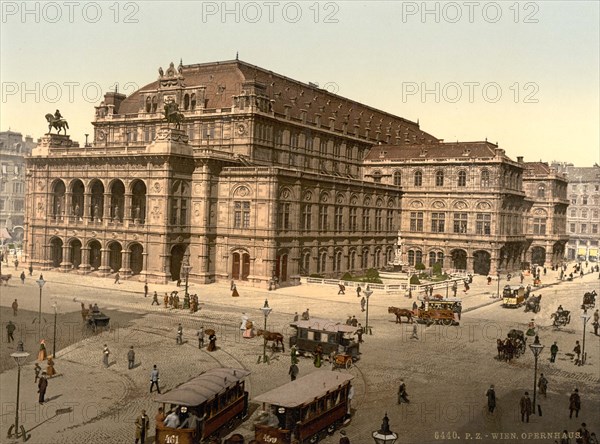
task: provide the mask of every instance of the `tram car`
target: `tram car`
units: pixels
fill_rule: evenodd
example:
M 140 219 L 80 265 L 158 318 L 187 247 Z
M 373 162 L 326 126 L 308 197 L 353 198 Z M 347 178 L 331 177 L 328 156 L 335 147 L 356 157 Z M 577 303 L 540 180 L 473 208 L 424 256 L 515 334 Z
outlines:
M 359 358 L 359 344 L 353 338 L 358 328 L 339 322 L 329 320 L 313 318 L 314 319 L 296 321 L 290 324 L 297 331 L 290 338 L 290 347 L 295 345 L 297 350 L 300 354 L 307 353 L 314 353 L 316 347 L 320 344 L 323 350 L 323 355 L 328 355 L 333 352 L 346 354 L 351 356 L 354 362 Z
M 428 324 L 435 323 L 440 323 L 446 325 L 459 324 L 457 308 L 461 304 L 462 300 L 457 298 L 437 299 L 423 298 L 425 299 L 419 299 L 421 304 L 417 311 L 417 320 Z
M 525 300 L 525 288 L 522 286 L 514 286 L 506 285 L 503 290 L 503 307 L 508 308 L 517 308 L 523 305 Z
M 269 421 L 268 425 L 255 424 L 255 440 L 260 443 L 267 442 L 273 444 L 290 444 L 295 441 L 301 444 L 315 443 L 326 436 L 334 433 L 337 428 L 344 423 L 350 412 L 350 401 L 351 381 L 354 376 L 346 372 L 334 372 L 322 370 L 318 370 L 305 376 L 263 394 L 253 399 L 253 402 L 263 403 L 263 410 L 268 411 L 275 421 Z
M 244 388 L 244 379 L 251 373 L 247 370 L 235 368 L 213 368 L 169 391 L 157 396 L 155 402 L 161 403 L 166 413 L 175 410 L 183 421 L 178 429 L 156 424 L 156 444 L 205 444 L 211 439 L 219 439 L 221 434 L 225 434 L 235 423 L 239 419 L 246 417 L 248 412 L 248 393 Z

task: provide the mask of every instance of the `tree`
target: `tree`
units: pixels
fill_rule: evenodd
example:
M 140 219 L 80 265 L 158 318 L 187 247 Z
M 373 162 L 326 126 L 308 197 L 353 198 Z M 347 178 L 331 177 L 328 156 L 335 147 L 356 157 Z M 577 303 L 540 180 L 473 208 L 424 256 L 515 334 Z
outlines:
M 373 268 L 369 268 L 366 272 L 365 276 L 367 282 L 380 283 L 382 282 L 379 278 L 379 274 L 377 270 Z
M 432 269 L 434 275 L 438 276 L 442 274 L 442 269 L 441 264 L 436 262 L 433 266 Z
M 420 285 L 420 281 L 417 275 L 415 274 L 411 276 L 410 280 L 410 284 L 413 285 Z
M 425 266 L 422 262 L 418 262 L 417 264 L 416 262 L 415 269 L 418 270 L 425 270 L 426 267 Z

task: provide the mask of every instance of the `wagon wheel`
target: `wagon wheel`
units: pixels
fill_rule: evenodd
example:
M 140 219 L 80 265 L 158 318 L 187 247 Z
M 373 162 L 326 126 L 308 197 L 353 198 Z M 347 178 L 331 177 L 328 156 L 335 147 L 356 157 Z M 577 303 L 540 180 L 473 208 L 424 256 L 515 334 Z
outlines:
M 314 444 L 318 442 L 319 441 L 319 437 L 318 434 L 316 434 L 311 437 L 310 438 L 308 441 L 310 444 Z
M 442 321 L 441 321 L 443 325 L 451 325 L 452 323 L 452 319 L 446 318 L 447 319 L 442 319 Z
M 345 364 L 345 368 L 347 369 L 350 369 L 352 366 L 353 362 L 352 357 L 350 357 L 346 360 Z

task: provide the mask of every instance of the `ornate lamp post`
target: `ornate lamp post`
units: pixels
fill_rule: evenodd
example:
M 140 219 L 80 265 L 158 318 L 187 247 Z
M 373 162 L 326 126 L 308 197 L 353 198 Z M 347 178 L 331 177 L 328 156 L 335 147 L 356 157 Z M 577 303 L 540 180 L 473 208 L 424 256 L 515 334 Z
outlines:
M 533 413 L 535 416 L 536 407 L 536 403 L 537 381 L 537 368 L 538 358 L 544 348 L 544 346 L 540 344 L 539 340 L 539 336 L 535 335 L 534 343 L 529 345 L 530 348 L 534 355 L 535 362 L 534 367 L 534 377 L 533 400 Z
M 54 302 L 52 306 L 54 310 L 54 318 L 53 347 L 53 355 L 52 353 L 53 358 L 56 358 L 56 338 L 57 318 L 58 306 L 56 302 Z
M 189 280 L 189 274 L 192 268 L 193 268 L 189 263 L 189 255 L 184 256 L 184 262 L 182 266 L 182 272 L 185 278 L 185 296 L 188 296 Z
M 372 433 L 372 436 L 376 444 L 394 444 L 397 439 L 398 435 L 390 430 L 389 424 L 389 420 L 386 413 L 383 419 L 382 425 L 380 429 Z
M 22 438 L 25 442 L 27 439 L 26 432 L 24 426 L 19 424 L 19 413 L 20 391 L 20 381 L 21 365 L 25 362 L 29 355 L 26 351 L 25 353 L 22 341 L 19 341 L 16 352 L 12 353 L 11 355 L 17 364 L 18 368 L 17 387 L 16 412 L 15 413 L 15 422 L 9 429 L 8 434 L 8 438 L 16 438 L 14 439 Z
M 590 316 L 587 312 L 587 309 L 584 309 L 584 311 L 582 315 L 581 314 L 581 318 L 583 322 L 583 333 L 582 348 L 582 352 L 580 361 L 581 365 L 585 364 L 586 357 L 585 350 L 586 325 L 588 320 L 589 320 Z
M 272 310 L 269 306 L 268 304 L 268 300 L 266 298 L 265 301 L 264 305 L 260 310 L 262 311 L 264 318 L 264 330 L 266 333 L 267 323 L 267 319 Z M 263 347 L 263 351 L 262 362 L 264 363 L 268 363 L 268 358 L 266 354 L 266 348 L 267 340 L 265 334 L 263 334 L 263 340 L 264 338 Z M 260 359 L 259 357 L 259 361 L 260 363 Z
M 366 316 L 365 329 L 365 333 L 369 333 L 370 334 L 369 326 L 368 321 L 369 323 L 369 301 L 370 297 L 373 293 L 368 284 L 367 287 L 364 293 L 366 298 Z
M 500 273 L 498 269 L 497 276 L 497 297 L 500 298 Z
M 40 292 L 39 293 L 39 303 L 38 324 L 38 342 L 42 339 L 41 336 L 41 317 L 42 295 L 42 289 L 46 282 L 41 274 L 40 277 L 36 282 L 38 284 Z

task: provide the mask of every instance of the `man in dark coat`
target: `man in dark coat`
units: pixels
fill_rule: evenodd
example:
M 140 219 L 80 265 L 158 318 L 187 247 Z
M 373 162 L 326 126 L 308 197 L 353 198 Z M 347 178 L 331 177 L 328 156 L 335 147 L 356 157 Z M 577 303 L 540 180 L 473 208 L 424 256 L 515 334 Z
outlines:
M 142 444 L 144 444 L 146 439 L 146 435 L 148 431 L 149 427 L 149 418 L 146 414 L 146 410 L 142 410 L 141 415 L 136 419 L 135 423 L 136 427 L 135 442 L 137 444 L 140 440 Z
M 291 381 L 294 381 L 296 379 L 299 372 L 298 366 L 295 364 L 291 364 L 289 369 L 288 374 L 290 375 Z
M 128 369 L 132 369 L 134 368 L 135 356 L 134 347 L 132 346 L 130 346 L 130 351 L 129 349 L 127 357 L 128 359 Z
M 528 392 L 525 392 L 523 397 L 520 400 L 520 406 L 521 418 L 522 422 L 529 422 L 529 417 L 533 411 L 532 402 L 529 396 Z
M 16 328 L 16 326 L 15 326 L 10 319 L 6 327 L 8 339 L 8 342 L 14 342 L 14 339 L 13 334 Z
M 551 355 L 550 362 L 554 363 L 559 349 L 558 348 L 556 340 L 550 348 Z
M 400 404 L 403 402 L 409 403 L 410 402 L 407 396 L 408 396 L 406 390 L 406 385 L 402 379 L 401 379 L 399 388 L 398 393 L 398 404 Z
M 573 412 L 575 412 L 577 418 L 578 414 L 581 407 L 581 401 L 579 393 L 577 388 L 576 387 L 570 396 L 569 401 L 569 406 L 570 414 L 569 418 L 572 418 Z
M 147 297 L 148 295 L 148 286 L 146 282 L 144 285 L 144 297 Z
M 490 385 L 490 388 L 487 390 L 486 395 L 487 399 L 488 411 L 491 413 L 493 413 L 496 406 L 496 397 L 494 387 L 494 385 Z
M 46 372 L 42 372 L 42 374 L 38 382 L 39 403 L 42 404 L 45 402 L 45 394 L 47 389 L 48 383 L 46 376 Z

